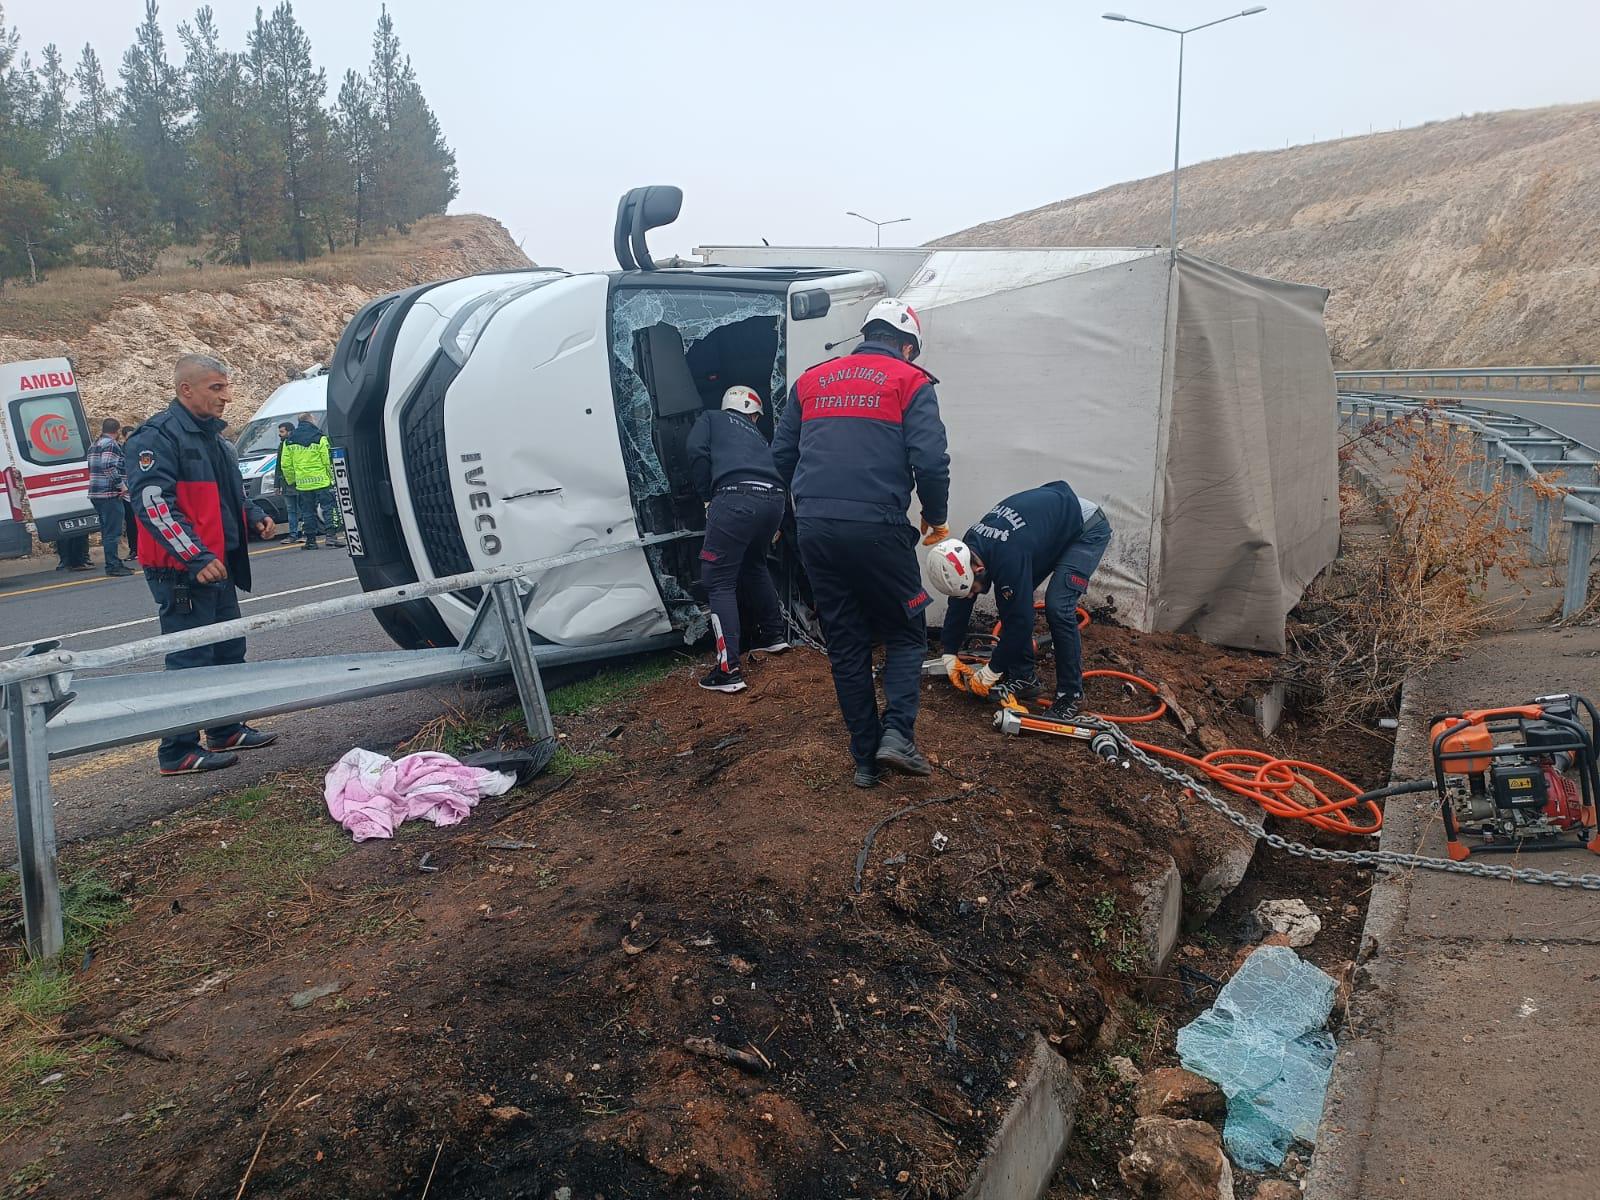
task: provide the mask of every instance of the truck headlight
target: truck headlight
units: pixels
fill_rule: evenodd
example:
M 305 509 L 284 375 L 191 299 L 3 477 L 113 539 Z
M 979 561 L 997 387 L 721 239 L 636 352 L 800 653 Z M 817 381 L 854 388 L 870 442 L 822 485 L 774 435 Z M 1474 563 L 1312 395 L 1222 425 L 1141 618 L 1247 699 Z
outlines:
M 552 271 L 540 277 L 506 290 L 480 297 L 466 305 L 450 322 L 441 336 L 441 350 L 459 366 L 464 366 L 482 332 L 494 315 L 510 303 L 547 284 L 565 276 L 566 272 Z

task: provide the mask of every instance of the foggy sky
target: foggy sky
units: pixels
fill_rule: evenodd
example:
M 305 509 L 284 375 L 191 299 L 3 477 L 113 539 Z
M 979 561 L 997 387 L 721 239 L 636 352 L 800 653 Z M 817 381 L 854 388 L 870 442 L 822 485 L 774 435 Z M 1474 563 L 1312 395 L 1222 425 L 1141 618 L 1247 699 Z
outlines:
M 462 192 L 451 211 L 480 211 L 501 219 L 537 262 L 587 270 L 611 265 L 610 228 L 618 196 L 632 185 L 675 182 L 687 192 L 683 218 L 651 239 L 658 255 L 709 241 L 871 245 L 872 229 L 844 213 L 913 220 L 885 230 L 885 245 L 921 242 L 985 220 L 1171 168 L 1177 38 L 1099 17 L 1107 6 L 1165 25 L 1194 25 L 1243 6 L 1207 0 L 1107 0 L 1025 3 L 991 0 L 639 3 L 632 0 L 520 4 L 482 0 L 392 0 L 396 29 L 459 160 Z M 1276 0 L 1266 12 L 1190 36 L 1184 68 L 1184 163 L 1474 113 L 1600 98 L 1593 47 L 1600 43 L 1600 4 L 1590 0 Z M 112 76 L 142 14 L 142 0 L 0 0 L 35 60 L 46 41 L 58 42 L 70 64 L 90 40 Z M 335 93 L 345 67 L 366 68 L 378 0 L 304 0 L 295 7 Z M 256 4 L 212 0 L 229 48 L 241 50 Z M 174 60 L 182 61 L 175 31 L 193 5 L 167 2 L 161 12 Z M 1143 241 L 1164 241 L 1164 222 Z

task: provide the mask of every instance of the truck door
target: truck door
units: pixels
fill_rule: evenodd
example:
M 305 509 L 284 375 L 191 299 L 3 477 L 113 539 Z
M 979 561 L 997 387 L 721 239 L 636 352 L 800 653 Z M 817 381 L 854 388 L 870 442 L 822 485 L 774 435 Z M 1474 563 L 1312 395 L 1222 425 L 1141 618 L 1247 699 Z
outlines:
M 0 365 L 0 404 L 4 404 L 4 429 L 39 540 L 48 542 L 98 529 L 98 518 L 89 500 L 88 435 L 74 374 L 67 359 L 46 359 Z
M 786 329 L 787 381 L 789 387 L 806 370 L 820 362 L 848 353 L 858 341 L 859 328 L 871 304 L 889 293 L 883 277 L 874 271 L 853 271 L 847 273 L 797 281 L 789 287 Z

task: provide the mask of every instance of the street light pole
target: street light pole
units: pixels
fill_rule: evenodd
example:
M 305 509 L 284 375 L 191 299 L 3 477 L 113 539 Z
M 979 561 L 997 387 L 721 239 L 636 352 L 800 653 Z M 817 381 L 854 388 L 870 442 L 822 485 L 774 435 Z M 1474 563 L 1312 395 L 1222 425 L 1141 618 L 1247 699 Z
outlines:
M 881 231 L 883 226 L 907 222 L 911 219 L 906 217 L 883 221 L 878 221 L 854 211 L 847 211 L 846 215 L 860 219 L 874 226 L 876 233 L 876 246 L 881 248 Z
M 1178 29 L 1129 17 L 1119 13 L 1104 13 L 1103 20 L 1134 24 L 1175 34 L 1179 39 L 1176 112 L 1169 235 L 1169 253 L 1175 257 L 1177 249 L 1177 227 L 1179 207 L 1179 180 L 1181 137 L 1183 70 L 1186 35 L 1191 33 L 1236 19 L 1265 12 L 1265 5 L 1257 5 L 1224 17 L 1185 29 Z

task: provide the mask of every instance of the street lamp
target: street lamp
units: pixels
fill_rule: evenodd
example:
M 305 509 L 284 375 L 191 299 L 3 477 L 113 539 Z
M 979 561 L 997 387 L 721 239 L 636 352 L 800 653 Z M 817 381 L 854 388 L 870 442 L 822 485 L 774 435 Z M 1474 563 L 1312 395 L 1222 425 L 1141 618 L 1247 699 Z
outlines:
M 907 217 L 884 221 L 877 221 L 853 211 L 847 211 L 846 215 L 860 219 L 874 226 L 876 231 L 876 245 L 881 248 L 881 231 L 884 226 L 907 222 L 911 219 Z
M 1174 149 L 1174 163 L 1172 177 L 1172 193 L 1169 240 L 1171 254 L 1175 256 L 1177 247 L 1179 149 L 1181 140 L 1182 85 L 1184 40 L 1188 34 L 1236 19 L 1264 12 L 1267 6 L 1257 5 L 1224 17 L 1185 29 L 1177 29 L 1111 12 L 1103 14 L 1103 19 L 1116 22 L 1129 23 L 1176 34 L 1179 38 L 1180 48 L 1178 64 L 1177 109 Z

